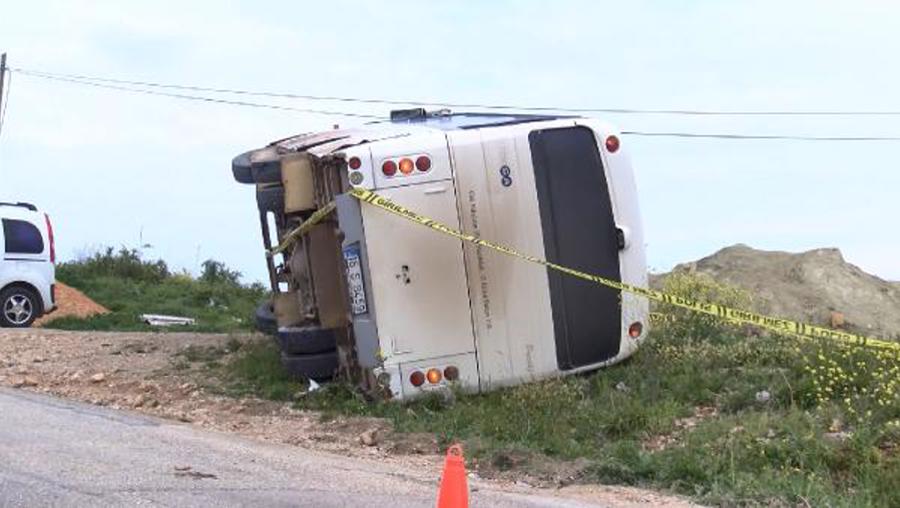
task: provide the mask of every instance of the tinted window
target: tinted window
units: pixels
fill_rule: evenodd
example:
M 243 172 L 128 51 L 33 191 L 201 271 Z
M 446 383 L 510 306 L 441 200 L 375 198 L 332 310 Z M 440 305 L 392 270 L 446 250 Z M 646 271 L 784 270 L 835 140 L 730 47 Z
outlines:
M 35 226 L 28 222 L 19 220 L 7 219 L 2 219 L 5 242 L 5 249 L 6 253 L 32 254 L 38 254 L 42 253 L 44 249 L 44 245 L 41 233 Z
M 609 191 L 594 132 L 586 127 L 568 127 L 532 131 L 529 135 L 546 256 L 549 261 L 616 281 L 620 280 L 619 253 L 616 228 Z M 554 271 L 548 270 L 551 309 L 554 323 L 558 365 L 562 371 L 597 363 L 614 357 L 619 353 L 621 338 L 621 292 Z

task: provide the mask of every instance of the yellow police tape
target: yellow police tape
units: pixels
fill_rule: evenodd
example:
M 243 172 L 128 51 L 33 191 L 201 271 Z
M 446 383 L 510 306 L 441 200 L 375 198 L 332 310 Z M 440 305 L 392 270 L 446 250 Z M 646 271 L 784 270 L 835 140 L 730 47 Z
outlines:
M 315 212 L 301 224 L 286 235 L 280 244 L 267 253 L 270 257 L 283 252 L 314 226 L 332 212 L 336 206 L 333 200 Z
M 369 190 L 361 189 L 353 189 L 348 193 L 361 201 L 436 231 L 501 253 L 544 266 L 548 268 L 615 289 L 645 297 L 649 299 L 713 316 L 733 324 L 747 324 L 784 334 L 794 335 L 803 338 L 826 339 L 857 345 L 896 350 L 900 350 L 900 344 L 884 340 L 784 319 L 766 316 L 713 303 L 698 302 L 684 297 L 671 295 L 659 291 L 639 287 L 572 269 L 536 257 L 521 253 L 509 247 L 496 244 L 457 230 L 421 215 Z

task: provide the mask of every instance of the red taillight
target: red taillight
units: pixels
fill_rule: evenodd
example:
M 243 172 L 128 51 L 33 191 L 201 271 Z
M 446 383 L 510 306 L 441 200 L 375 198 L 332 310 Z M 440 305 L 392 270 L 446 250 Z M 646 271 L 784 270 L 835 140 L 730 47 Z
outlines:
M 48 238 L 49 242 L 49 246 L 50 262 L 54 264 L 56 259 L 55 248 L 55 241 L 52 224 L 48 216 L 45 212 L 45 219 L 47 227 Z
M 429 157 L 425 156 L 421 156 L 416 159 L 415 165 L 418 170 L 424 172 L 428 171 L 431 167 L 431 161 Z
M 396 174 L 397 170 L 397 165 L 393 160 L 388 160 L 383 163 L 382 167 L 382 171 L 384 175 L 388 176 L 392 176 Z
M 620 147 L 620 142 L 619 138 L 613 135 L 609 135 L 605 141 L 605 145 L 608 151 L 612 153 L 616 152 Z
M 348 166 L 353 170 L 358 170 L 361 166 L 361 159 L 357 157 L 351 157 L 348 162 Z
M 459 369 L 454 366 L 449 366 L 444 369 L 444 377 L 449 381 L 456 381 L 459 377 Z
M 642 333 L 643 327 L 642 323 L 638 322 L 634 322 L 629 326 L 628 333 L 630 337 L 635 339 L 639 337 Z
M 407 158 L 402 158 L 399 163 L 399 168 L 400 172 L 406 175 L 410 174 L 414 168 L 414 164 L 412 160 Z
M 440 382 L 442 378 L 442 374 L 440 370 L 435 368 L 432 368 L 427 371 L 426 376 L 427 380 L 432 384 L 436 384 Z
M 415 387 L 419 387 L 424 384 L 425 380 L 425 375 L 420 371 L 414 371 L 410 376 L 410 383 Z

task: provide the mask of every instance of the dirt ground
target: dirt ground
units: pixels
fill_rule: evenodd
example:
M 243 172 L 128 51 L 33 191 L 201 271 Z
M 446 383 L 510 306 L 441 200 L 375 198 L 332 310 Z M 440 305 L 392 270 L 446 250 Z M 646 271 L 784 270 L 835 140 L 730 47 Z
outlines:
M 838 249 L 826 248 L 797 253 L 758 250 L 741 244 L 724 248 L 713 254 L 694 262 L 679 265 L 672 271 L 706 273 L 716 280 L 743 288 L 754 296 L 754 305 L 760 312 L 821 325 L 846 329 L 856 333 L 888 339 L 900 339 L 900 284 L 887 281 L 866 272 L 846 261 Z M 663 276 L 652 277 L 658 286 Z
M 236 433 L 251 438 L 349 455 L 401 462 L 409 466 L 440 469 L 442 457 L 436 441 L 431 435 L 393 433 L 389 422 L 372 418 L 343 418 L 325 421 L 319 413 L 294 409 L 289 404 L 250 398 L 239 398 L 223 395 L 209 384 L 209 371 L 203 358 L 191 363 L 186 351 L 217 350 L 221 356 L 216 361 L 228 361 L 233 354 L 228 348 L 236 339 L 242 342 L 267 339 L 257 335 L 225 335 L 178 333 L 73 332 L 44 329 L 14 330 L 2 329 L 0 333 L 0 385 L 41 392 L 116 409 L 130 410 L 187 423 L 216 431 Z M 631 487 L 573 485 L 572 472 L 578 465 L 548 464 L 546 473 L 539 477 L 519 475 L 508 472 L 492 480 L 518 489 L 551 488 L 560 495 L 617 507 L 642 506 L 680 507 L 693 505 L 682 499 Z
M 34 326 L 38 327 L 47 326 L 48 323 L 59 318 L 72 316 L 84 318 L 99 314 L 104 314 L 110 311 L 92 300 L 80 291 L 58 281 L 56 283 L 56 297 L 57 309 L 53 312 L 40 318 L 34 322 Z

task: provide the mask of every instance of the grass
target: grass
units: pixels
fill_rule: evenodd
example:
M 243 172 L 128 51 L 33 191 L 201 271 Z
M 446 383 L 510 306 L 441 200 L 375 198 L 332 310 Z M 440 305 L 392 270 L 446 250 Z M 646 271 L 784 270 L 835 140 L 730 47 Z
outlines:
M 223 366 L 219 370 L 220 375 L 225 381 L 216 387 L 224 393 L 233 396 L 255 396 L 273 400 L 285 401 L 290 400 L 304 388 L 303 384 L 289 377 L 282 367 L 280 360 L 280 351 L 274 342 L 270 340 L 262 340 L 246 343 L 241 346 L 240 353 L 235 360 Z
M 231 337 L 223 346 L 212 345 L 204 346 L 191 344 L 185 347 L 174 356 L 173 360 L 176 370 L 183 370 L 181 365 L 189 365 L 193 363 L 203 363 L 209 369 L 215 369 L 222 366 L 221 359 L 229 354 L 238 352 L 245 344 L 235 337 Z
M 426 432 L 436 434 L 442 444 L 461 440 L 475 463 L 492 470 L 516 468 L 526 472 L 541 459 L 581 464 L 581 481 L 642 486 L 679 492 L 705 503 L 727 506 L 900 506 L 900 399 L 898 393 L 900 363 L 895 355 L 774 336 L 762 336 L 723 326 L 703 316 L 679 315 L 671 309 L 679 319 L 659 326 L 631 360 L 590 374 L 549 380 L 483 394 L 434 395 L 407 403 L 371 402 L 346 385 L 333 384 L 298 401 L 300 407 L 321 411 L 325 420 L 336 414 L 386 417 L 399 432 Z M 272 389 L 280 396 L 281 377 L 270 373 L 280 369 L 275 353 L 257 351 L 249 361 L 259 389 Z M 733 304 L 746 296 L 709 286 L 713 282 L 692 280 L 684 279 L 665 289 L 677 293 L 687 288 L 693 295 L 704 291 Z
M 605 483 L 639 485 L 672 490 L 708 503 L 725 505 L 900 506 L 900 405 L 879 406 L 877 402 L 850 398 L 859 407 L 853 412 L 841 396 L 820 401 L 819 390 L 807 367 L 817 362 L 820 349 L 813 345 L 800 346 L 780 338 L 734 338 L 716 343 L 678 341 L 656 335 L 631 361 L 584 376 L 571 376 L 484 394 L 426 398 L 409 403 L 369 403 L 346 386 L 336 385 L 301 401 L 302 406 L 324 412 L 385 417 L 401 432 L 432 432 L 445 444 L 460 440 L 481 463 L 495 463 L 512 450 L 524 450 L 559 460 L 587 459 L 583 480 Z M 847 352 L 828 351 L 841 358 Z
M 162 329 L 171 331 L 225 332 L 251 330 L 253 326 L 253 313 L 257 305 L 265 296 L 265 289 L 258 284 L 247 286 L 239 282 L 240 274 L 225 267 L 222 263 L 210 260 L 204 263 L 204 270 L 200 277 L 194 278 L 184 273 L 171 273 L 163 261 L 144 260 L 137 251 L 122 248 L 118 252 L 110 248 L 84 259 L 60 264 L 57 268 L 57 279 L 80 290 L 112 312 L 88 318 L 66 317 L 55 319 L 49 325 L 54 328 L 76 330 L 104 330 L 127 331 L 156 330 L 138 320 L 140 314 L 165 314 L 189 317 L 198 320 L 196 325 Z

